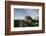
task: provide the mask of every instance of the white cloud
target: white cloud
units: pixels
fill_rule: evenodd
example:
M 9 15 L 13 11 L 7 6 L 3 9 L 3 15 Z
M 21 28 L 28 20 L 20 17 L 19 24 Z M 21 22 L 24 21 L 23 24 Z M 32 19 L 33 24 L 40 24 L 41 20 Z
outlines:
M 26 19 L 24 18 L 27 14 L 27 16 L 31 16 L 33 20 L 34 19 L 38 19 L 37 16 L 39 16 L 39 15 L 35 9 L 34 12 L 31 8 L 31 10 L 29 9 L 24 12 L 26 12 L 25 15 L 22 13 L 16 13 L 16 16 L 15 14 L 14 19 Z

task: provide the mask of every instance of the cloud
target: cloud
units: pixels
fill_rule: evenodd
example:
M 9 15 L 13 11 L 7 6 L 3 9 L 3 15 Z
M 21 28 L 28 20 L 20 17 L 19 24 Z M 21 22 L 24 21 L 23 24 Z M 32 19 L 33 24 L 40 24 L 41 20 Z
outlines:
M 18 9 L 18 8 L 13 11 L 15 11 L 14 14 L 14 18 L 17 19 L 24 19 L 25 16 L 31 16 L 33 19 L 38 17 L 35 16 L 39 16 L 39 10 L 37 9 Z

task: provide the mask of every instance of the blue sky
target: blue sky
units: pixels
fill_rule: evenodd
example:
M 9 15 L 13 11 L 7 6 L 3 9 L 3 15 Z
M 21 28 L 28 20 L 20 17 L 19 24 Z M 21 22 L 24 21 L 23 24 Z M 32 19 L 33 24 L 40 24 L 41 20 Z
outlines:
M 31 16 L 33 19 L 39 17 L 39 9 L 28 9 L 18 8 L 14 8 L 14 18 L 17 19 L 24 19 L 25 16 Z

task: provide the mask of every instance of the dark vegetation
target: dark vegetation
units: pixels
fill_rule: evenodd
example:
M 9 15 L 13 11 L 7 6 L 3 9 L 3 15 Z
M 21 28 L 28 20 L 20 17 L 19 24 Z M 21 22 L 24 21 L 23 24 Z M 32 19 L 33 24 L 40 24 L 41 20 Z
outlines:
M 39 20 L 33 20 L 32 17 L 28 16 L 25 17 L 26 20 L 14 20 L 14 27 L 34 27 L 39 26 Z
M 14 20 L 14 27 L 34 27 L 39 26 L 39 21 L 37 20 L 33 20 L 33 22 L 29 24 L 26 22 L 24 21 L 26 20 Z M 32 25 L 32 23 L 33 23 L 33 24 Z

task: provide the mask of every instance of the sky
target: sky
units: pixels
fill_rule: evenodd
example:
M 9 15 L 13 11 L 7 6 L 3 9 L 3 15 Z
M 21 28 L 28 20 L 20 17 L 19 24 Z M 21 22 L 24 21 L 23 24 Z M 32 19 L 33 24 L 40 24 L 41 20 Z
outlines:
M 18 8 L 14 8 L 14 19 L 25 19 L 25 16 L 31 16 L 33 20 L 34 19 L 38 19 L 39 15 L 39 9 L 30 9 Z

